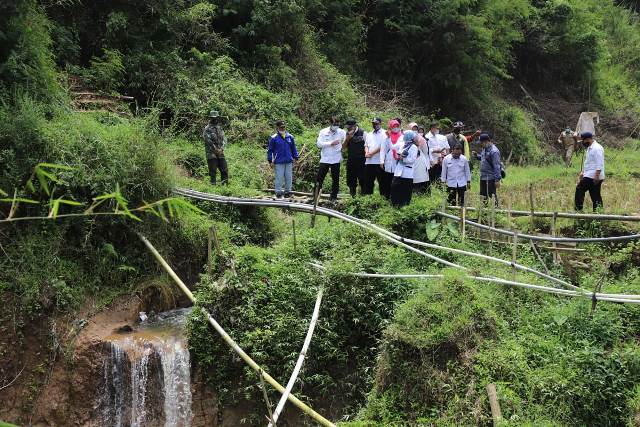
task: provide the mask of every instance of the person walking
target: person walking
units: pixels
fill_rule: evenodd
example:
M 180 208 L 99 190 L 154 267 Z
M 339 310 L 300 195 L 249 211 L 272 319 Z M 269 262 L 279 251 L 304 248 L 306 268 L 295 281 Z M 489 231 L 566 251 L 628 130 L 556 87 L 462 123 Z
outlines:
M 321 150 L 321 156 L 316 181 L 317 191 L 321 192 L 324 180 L 329 170 L 331 171 L 332 186 L 331 189 L 330 201 L 334 202 L 337 200 L 339 189 L 339 184 L 340 164 L 342 160 L 342 145 L 345 140 L 346 134 L 344 130 L 340 128 L 340 123 L 337 117 L 333 116 L 330 119 L 330 126 L 321 130 L 319 133 L 316 144 Z
M 482 149 L 480 155 L 475 155 L 480 162 L 480 194 L 486 205 L 489 198 L 494 197 L 496 208 L 498 205 L 498 200 L 497 191 L 500 187 L 502 175 L 502 171 L 500 157 L 500 151 L 492 142 L 490 135 L 487 133 L 482 133 L 479 138 Z
M 280 120 L 276 122 L 276 133 L 271 136 L 269 140 L 267 152 L 267 159 L 270 165 L 275 168 L 275 192 L 276 198 L 287 198 L 291 197 L 293 172 L 293 165 L 299 158 L 294 137 L 286 131 L 286 126 L 284 121 Z
M 376 179 L 377 180 L 381 196 L 383 193 L 382 184 L 384 169 L 380 169 L 380 152 L 387 138 L 385 131 L 382 128 L 382 119 L 375 117 L 372 121 L 373 131 L 365 133 L 365 184 L 362 189 L 362 194 L 373 194 Z
M 592 132 L 584 132 L 580 134 L 582 143 L 586 150 L 584 162 L 582 170 L 579 176 L 579 181 L 576 187 L 575 194 L 575 207 L 576 211 L 582 211 L 583 209 L 585 194 L 588 190 L 593 206 L 593 211 L 603 207 L 603 202 L 601 194 L 601 187 L 605 178 L 604 149 L 594 138 Z
M 346 180 L 352 197 L 356 196 L 358 184 L 360 187 L 361 194 L 363 189 L 366 185 L 364 184 L 365 178 L 365 144 L 364 131 L 359 127 L 354 119 L 349 119 L 346 123 L 347 128 L 346 137 L 342 149 L 347 151 Z
M 397 160 L 397 151 L 401 149 L 403 143 L 402 136 L 402 132 L 400 126 L 400 122 L 395 119 L 391 119 L 388 123 L 387 137 L 380 151 L 380 167 L 383 171 L 382 178 L 379 184 L 380 188 L 380 194 L 384 197 L 388 199 L 390 195 L 391 184 L 394 176 L 394 172 Z
M 412 131 L 406 131 L 403 136 L 404 147 L 397 154 L 397 159 L 394 173 L 394 177 L 391 186 L 390 199 L 393 206 L 400 207 L 410 204 L 412 196 L 413 176 L 413 166 L 418 155 L 418 149 L 415 144 L 415 140 L 418 135 Z
M 573 154 L 578 148 L 577 134 L 576 134 L 569 128 L 567 128 L 559 134 L 557 141 L 563 149 L 565 165 L 570 168 Z
M 470 166 L 466 157 L 462 155 L 463 147 L 461 143 L 456 143 L 453 147 L 452 152 L 443 158 L 441 179 L 447 185 L 448 195 L 448 204 L 456 206 L 465 206 L 465 191 L 470 188 L 471 174 Z
M 203 130 L 203 136 L 210 180 L 211 184 L 216 184 L 217 170 L 220 169 L 221 181 L 223 185 L 228 183 L 228 167 L 224 152 L 224 147 L 227 141 L 223 130 L 221 127 L 222 118 L 217 111 L 212 110 L 209 115 L 209 122 Z

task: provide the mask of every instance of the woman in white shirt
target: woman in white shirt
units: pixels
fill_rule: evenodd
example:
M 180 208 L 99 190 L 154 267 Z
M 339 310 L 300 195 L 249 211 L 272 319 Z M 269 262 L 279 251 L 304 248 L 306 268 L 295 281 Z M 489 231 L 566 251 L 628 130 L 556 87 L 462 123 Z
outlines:
M 387 137 L 380 151 L 380 168 L 384 170 L 379 180 L 380 194 L 387 199 L 390 197 L 390 189 L 394 174 L 395 167 L 397 162 L 397 154 L 398 150 L 401 150 L 403 144 L 402 135 L 400 124 L 397 120 L 393 119 L 388 122 Z
M 428 190 L 430 161 L 430 156 L 428 143 L 424 137 L 425 130 L 423 126 L 418 126 L 418 135 L 416 144 L 418 148 L 418 157 L 414 165 L 413 191 L 417 194 L 423 194 Z
M 400 207 L 410 204 L 412 193 L 414 171 L 413 166 L 418 156 L 418 149 L 415 144 L 415 140 L 418 135 L 412 131 L 408 131 L 403 134 L 404 146 L 397 154 L 398 159 L 395 166 L 394 173 L 394 177 L 392 181 L 390 199 L 393 206 Z

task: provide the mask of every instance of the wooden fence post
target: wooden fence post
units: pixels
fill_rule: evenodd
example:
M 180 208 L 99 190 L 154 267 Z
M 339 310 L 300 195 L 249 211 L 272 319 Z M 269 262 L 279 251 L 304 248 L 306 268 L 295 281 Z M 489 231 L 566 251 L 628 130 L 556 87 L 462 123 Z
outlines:
M 515 231 L 513 236 L 512 237 L 513 241 L 512 252 L 512 271 L 513 279 L 515 282 L 516 274 L 516 270 L 515 266 L 517 261 L 518 239 L 518 233 L 519 232 Z
M 213 241 L 211 227 L 209 227 L 207 235 L 208 233 L 207 254 L 207 271 L 209 276 L 213 275 L 212 274 L 212 258 L 211 260 L 212 253 L 211 255 L 212 249 L 212 239 Z
M 488 394 L 491 412 L 494 426 L 498 426 L 502 419 L 501 411 L 498 399 L 497 394 L 496 388 L 494 384 L 487 384 L 486 389 Z
M 551 221 L 551 234 L 554 239 L 557 235 L 557 224 L 556 226 L 557 218 L 557 212 L 553 212 L 553 215 Z M 559 257 L 557 249 L 557 243 L 553 241 L 553 249 L 554 247 L 553 256 L 553 260 L 554 264 L 558 264 L 559 262 Z
M 533 187 L 533 183 L 529 183 L 529 192 L 530 210 L 531 214 L 530 215 L 530 232 L 534 232 L 534 202 Z
M 463 205 L 462 210 L 461 233 L 461 236 L 463 241 L 465 240 L 466 234 L 466 207 L 467 206 Z
M 295 222 L 295 218 L 292 218 L 292 224 L 293 240 L 294 252 L 297 252 L 297 244 L 296 233 Z
M 316 184 L 314 188 L 314 204 L 312 216 L 311 221 L 311 228 L 315 228 L 316 212 L 319 199 L 319 194 L 320 196 L 321 191 L 319 183 L 316 183 Z

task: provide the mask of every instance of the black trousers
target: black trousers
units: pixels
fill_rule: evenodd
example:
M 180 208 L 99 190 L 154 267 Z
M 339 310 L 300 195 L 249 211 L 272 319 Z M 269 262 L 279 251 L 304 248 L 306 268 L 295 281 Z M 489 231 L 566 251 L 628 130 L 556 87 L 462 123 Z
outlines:
M 436 164 L 431 166 L 428 172 L 429 174 L 429 181 L 430 185 L 437 185 L 437 183 L 441 181 L 440 180 L 442 169 L 442 165 L 438 163 Z
M 462 187 L 447 187 L 448 195 L 448 201 L 449 205 L 458 206 L 457 199 L 459 202 L 459 206 L 464 206 L 466 186 Z
M 396 207 L 401 207 L 410 204 L 412 196 L 413 178 L 408 178 L 394 177 L 391 184 L 391 192 L 390 196 L 391 204 Z
M 577 185 L 575 192 L 575 209 L 578 211 L 582 211 L 586 192 L 588 191 L 593 205 L 593 209 L 594 213 L 599 208 L 603 208 L 603 202 L 601 194 L 601 190 L 602 180 L 596 182 L 591 178 L 583 177 Z
M 351 196 L 355 196 L 358 184 L 360 185 L 361 193 L 364 194 L 363 191 L 366 187 L 365 180 L 365 158 L 363 157 L 361 158 L 351 158 L 347 159 L 346 170 L 346 179 L 348 187 L 349 187 Z
M 216 184 L 216 180 L 217 170 L 220 169 L 221 181 L 222 184 L 226 184 L 228 181 L 228 167 L 227 162 L 225 157 L 218 158 L 207 159 L 208 168 L 210 177 L 210 181 L 212 184 Z
M 316 180 L 321 190 L 326 176 L 329 170 L 331 171 L 332 186 L 331 191 L 331 199 L 337 199 L 338 194 L 339 190 L 339 185 L 340 163 L 329 164 L 327 163 L 320 163 Z
M 394 177 L 393 173 L 387 172 L 381 169 L 382 172 L 379 178 L 379 190 L 381 195 L 387 199 L 389 199 L 391 190 L 391 184 Z
M 495 206 L 498 207 L 498 198 L 495 184 L 495 180 L 480 180 L 480 194 L 486 204 L 489 198 L 493 196 L 495 197 Z
M 379 164 L 365 164 L 364 184 L 362 188 L 362 195 L 369 195 L 373 194 L 374 189 L 376 180 L 380 189 L 380 194 L 382 194 L 382 182 L 384 171 Z
M 413 186 L 413 191 L 415 194 L 420 195 L 427 193 L 430 189 L 430 181 L 427 181 L 419 183 L 414 183 Z

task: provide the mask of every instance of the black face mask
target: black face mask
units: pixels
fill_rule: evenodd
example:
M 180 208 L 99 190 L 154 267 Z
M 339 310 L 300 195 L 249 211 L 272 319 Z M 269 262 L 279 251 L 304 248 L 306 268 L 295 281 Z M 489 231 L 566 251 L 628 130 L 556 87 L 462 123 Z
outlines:
M 589 147 L 591 143 L 584 140 L 582 142 L 583 147 L 587 148 Z

